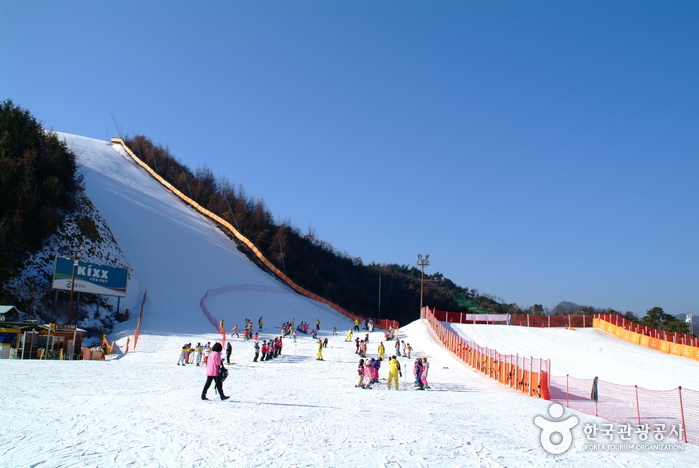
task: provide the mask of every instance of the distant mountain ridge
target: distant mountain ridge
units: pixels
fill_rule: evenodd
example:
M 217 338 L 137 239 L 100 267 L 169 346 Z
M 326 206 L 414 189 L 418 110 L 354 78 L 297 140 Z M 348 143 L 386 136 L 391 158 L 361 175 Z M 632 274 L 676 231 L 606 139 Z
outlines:
M 559 313 L 570 314 L 579 312 L 583 309 L 581 306 L 573 302 L 569 301 L 560 301 L 552 310 L 552 314 L 561 314 Z

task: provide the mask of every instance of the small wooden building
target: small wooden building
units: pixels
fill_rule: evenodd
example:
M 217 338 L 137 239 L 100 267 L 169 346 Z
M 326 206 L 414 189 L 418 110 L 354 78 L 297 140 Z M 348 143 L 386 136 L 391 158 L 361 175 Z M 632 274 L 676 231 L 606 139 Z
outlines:
M 18 321 L 20 314 L 14 306 L 0 306 L 0 359 L 79 359 L 82 351 L 82 336 L 85 331 L 74 325 L 54 324 L 38 324 L 34 322 L 22 322 Z

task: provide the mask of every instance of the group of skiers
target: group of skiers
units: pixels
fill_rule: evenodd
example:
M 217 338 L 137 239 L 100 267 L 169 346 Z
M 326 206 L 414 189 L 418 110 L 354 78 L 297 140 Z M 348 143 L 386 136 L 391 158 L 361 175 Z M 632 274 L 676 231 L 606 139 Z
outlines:
M 360 359 L 357 370 L 359 377 L 358 383 L 354 386 L 367 389 L 371 388 L 371 384 L 379 382 L 379 370 L 381 365 L 381 361 L 377 359 L 372 358 L 368 359 Z
M 207 370 L 207 379 L 201 395 L 202 400 L 207 400 L 207 392 L 213 382 L 222 401 L 228 399 L 223 390 L 223 384 L 228 372 L 224 365 L 222 356 L 223 346 L 217 342 L 212 346 L 210 342 L 203 346 L 199 343 L 194 347 L 190 343 L 183 345 L 177 365 L 194 364 L 198 366 L 205 366 Z M 378 358 L 367 358 L 367 349 L 369 341 L 368 332 L 362 341 L 358 336 L 355 340 L 356 352 L 361 358 L 357 367 L 358 377 L 356 387 L 368 389 L 379 381 L 379 372 L 386 351 L 383 341 L 378 346 Z M 292 333 L 295 340 L 294 321 L 287 322 L 282 325 L 282 336 L 258 342 L 259 334 L 253 331 L 252 321 L 245 319 L 245 340 L 254 339 L 254 362 L 268 361 L 281 355 L 283 344 L 282 337 Z M 395 339 L 395 354 L 388 359 L 388 373 L 387 386 L 389 390 L 393 387 L 399 390 L 399 377 L 402 377 L 402 369 L 398 357 L 411 358 L 412 347 L 406 341 Z M 418 390 L 430 388 L 427 381 L 429 366 L 426 358 L 416 358 L 413 365 L 414 387 Z M 317 339 L 317 360 L 323 361 L 323 349 L 328 346 L 328 337 Z M 359 331 L 359 321 L 355 320 L 354 328 L 349 330 L 345 341 L 352 341 L 353 330 Z M 226 361 L 229 365 L 232 347 L 229 341 L 226 347 Z M 316 319 L 316 324 L 311 333 L 316 339 L 316 333 L 320 326 L 320 321 Z M 365 327 L 370 330 L 374 327 L 372 322 L 365 321 Z M 230 335 L 239 337 L 237 325 Z M 299 329 L 303 326 L 306 331 L 309 325 L 305 322 L 301 322 Z M 257 323 L 262 330 L 262 316 Z M 395 330 L 391 329 L 389 334 L 393 337 Z
M 244 340 L 253 340 L 251 339 L 258 340 L 258 333 L 254 332 L 253 327 L 254 329 L 253 322 L 247 318 L 245 318 Z M 239 329 L 236 324 L 232 329 L 231 334 L 231 338 L 235 337 L 239 338 Z M 260 317 L 259 322 L 259 329 L 262 330 L 262 317 Z
M 380 382 L 378 376 L 381 363 L 384 359 L 385 349 L 383 342 L 378 345 L 378 358 L 367 358 L 366 353 L 368 340 L 360 340 L 357 338 L 355 343 L 356 347 L 355 353 L 360 355 L 360 359 L 357 370 L 359 379 L 355 387 L 370 388 L 372 384 Z M 389 366 L 387 388 L 391 389 L 394 385 L 397 391 L 399 388 L 399 382 L 398 377 L 402 375 L 402 368 L 396 356 L 400 356 L 409 358 L 412 351 L 410 344 L 400 340 L 396 340 L 396 354 L 389 359 Z M 426 356 L 422 358 L 417 358 L 413 366 L 413 373 L 415 380 L 415 388 L 419 390 L 430 388 L 427 382 L 427 378 L 429 367 Z
M 181 348 L 177 365 L 185 366 L 187 364 L 194 364 L 199 367 L 203 363 L 205 364 L 211 351 L 211 345 L 209 341 L 204 347 L 199 342 L 195 347 L 190 343 L 186 344 Z
M 264 340 L 261 346 L 258 341 L 254 341 L 254 357 L 253 362 L 258 362 L 258 357 L 260 362 L 263 361 L 268 361 L 281 355 L 283 346 L 282 335 L 269 340 Z

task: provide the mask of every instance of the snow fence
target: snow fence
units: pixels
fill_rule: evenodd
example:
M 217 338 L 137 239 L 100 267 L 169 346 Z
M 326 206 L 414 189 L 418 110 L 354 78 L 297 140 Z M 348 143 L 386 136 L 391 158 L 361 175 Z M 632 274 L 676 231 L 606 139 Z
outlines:
M 550 360 L 538 359 L 524 356 L 499 354 L 496 350 L 480 346 L 474 342 L 465 339 L 443 325 L 434 312 L 425 306 L 421 312 L 421 318 L 427 321 L 430 326 L 429 328 L 438 340 L 461 361 L 494 380 L 531 396 L 549 399 L 549 376 Z
M 611 314 L 600 314 L 595 316 L 594 323 L 594 327 L 598 328 L 619 338 L 635 344 L 651 348 L 665 353 L 697 360 L 699 360 L 699 339 L 691 335 L 654 329 L 631 322 L 617 315 Z

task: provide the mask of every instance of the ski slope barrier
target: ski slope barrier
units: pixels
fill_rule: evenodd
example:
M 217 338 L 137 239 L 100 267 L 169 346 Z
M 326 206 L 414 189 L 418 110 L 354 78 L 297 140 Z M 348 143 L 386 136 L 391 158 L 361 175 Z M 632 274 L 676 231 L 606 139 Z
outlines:
M 550 399 L 549 392 L 549 376 L 550 360 L 538 359 L 524 356 L 499 354 L 496 350 L 480 346 L 473 341 L 467 340 L 445 327 L 429 307 L 424 307 L 421 311 L 421 318 L 428 323 L 428 328 L 439 341 L 462 362 L 492 379 L 528 395 L 546 399 Z
M 608 314 L 606 315 L 596 315 L 593 326 L 619 338 L 632 343 L 659 351 L 664 353 L 696 360 L 699 360 L 699 340 L 695 337 L 679 333 L 667 332 L 639 325 L 626 320 L 621 316 Z

